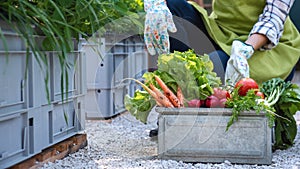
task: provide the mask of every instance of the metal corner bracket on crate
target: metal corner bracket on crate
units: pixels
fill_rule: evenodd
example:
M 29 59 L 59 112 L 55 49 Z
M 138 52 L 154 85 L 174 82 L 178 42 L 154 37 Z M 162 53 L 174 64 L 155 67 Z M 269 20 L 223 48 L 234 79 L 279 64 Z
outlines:
M 253 111 L 243 112 L 239 115 L 239 119 L 226 131 L 227 122 L 231 116 L 231 109 L 225 108 L 168 108 L 156 107 L 155 110 L 159 113 L 158 154 L 159 158 L 177 160 L 188 162 L 198 162 L 221 163 L 228 159 L 231 163 L 254 164 L 271 164 L 272 160 L 272 146 L 271 129 L 268 125 L 268 120 L 263 112 L 257 114 Z

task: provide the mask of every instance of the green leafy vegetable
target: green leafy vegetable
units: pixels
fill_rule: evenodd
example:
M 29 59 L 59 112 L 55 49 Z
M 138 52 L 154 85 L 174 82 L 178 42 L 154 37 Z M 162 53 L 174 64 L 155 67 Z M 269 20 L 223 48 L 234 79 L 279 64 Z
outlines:
M 297 127 L 296 122 L 293 116 L 296 112 L 300 110 L 300 89 L 298 85 L 290 82 L 286 82 L 279 78 L 274 78 L 270 80 L 263 83 L 261 89 L 265 94 L 268 97 L 275 99 L 272 103 L 277 115 L 278 115 L 284 118 L 278 118 L 278 116 L 275 120 L 275 144 L 273 145 L 273 149 L 286 149 L 293 145 L 295 137 L 297 133 Z
M 213 68 L 213 64 L 208 55 L 204 55 L 202 56 L 195 54 L 193 50 L 191 50 L 184 52 L 176 52 L 168 54 L 163 54 L 158 57 L 158 69 L 153 72 L 146 72 L 143 76 L 146 85 L 149 86 L 150 83 L 154 85 L 158 88 L 161 88 L 156 82 L 154 76 L 155 75 L 159 76 L 168 87 L 175 93 L 176 93 L 178 85 L 180 87 L 186 100 L 191 100 L 197 98 L 203 100 L 209 96 L 213 93 L 213 87 L 217 87 L 221 84 L 221 80 L 217 76 L 215 72 L 212 72 Z M 155 105 L 155 102 L 147 92 L 136 91 L 134 96 L 132 99 L 129 95 L 125 96 L 125 101 L 126 109 L 138 119 L 143 122 L 147 122 L 146 121 L 148 114 Z
M 269 126 L 272 127 L 275 123 L 275 142 L 273 146 L 273 150 L 280 149 L 286 149 L 293 145 L 295 137 L 297 133 L 297 126 L 296 122 L 294 118 L 295 113 L 300 110 L 300 88 L 297 84 L 293 84 L 290 82 L 286 82 L 282 79 L 278 78 L 273 78 L 261 84 L 260 90 L 266 97 L 263 99 L 256 95 L 254 90 L 249 91 L 246 96 L 238 96 L 238 88 L 235 88 L 232 93 L 232 98 L 226 101 L 226 105 L 232 109 L 232 115 L 227 125 L 226 131 L 236 120 L 238 120 L 239 113 L 245 111 L 254 110 L 258 113 L 261 112 L 265 112 L 269 120 Z
M 273 78 L 263 83 L 262 84 L 261 91 L 265 94 L 266 98 L 266 104 L 269 104 L 267 105 L 272 106 L 277 103 L 280 97 L 285 90 L 290 84 L 291 83 L 287 83 L 283 80 L 279 78 Z
M 209 96 L 213 93 L 213 87 L 218 87 L 221 83 L 220 78 L 216 76 L 216 73 L 212 71 L 213 69 L 213 63 L 206 54 L 201 56 L 196 54 L 193 50 L 191 50 L 184 52 L 176 52 L 169 54 L 165 54 L 161 55 L 158 59 L 158 72 L 166 72 L 170 77 L 174 79 L 174 82 L 182 88 L 183 94 L 187 100 L 198 98 L 203 100 Z M 161 76 L 163 81 L 170 80 L 163 78 L 167 76 Z
M 124 100 L 125 108 L 138 120 L 139 120 L 144 123 L 147 123 L 147 118 L 151 110 L 155 105 L 156 103 L 154 99 L 145 91 L 136 90 L 134 95 L 132 99 L 129 95 L 126 95 Z

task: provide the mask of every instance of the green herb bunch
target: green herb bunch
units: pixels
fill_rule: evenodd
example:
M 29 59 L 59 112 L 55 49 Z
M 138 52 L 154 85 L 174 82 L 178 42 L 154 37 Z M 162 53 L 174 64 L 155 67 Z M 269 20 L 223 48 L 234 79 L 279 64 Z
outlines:
M 226 101 L 226 105 L 228 108 L 232 108 L 232 115 L 227 125 L 226 130 L 227 131 L 232 124 L 236 121 L 238 121 L 238 118 L 241 112 L 248 111 L 255 111 L 257 115 L 258 114 L 262 112 L 264 112 L 268 119 L 268 123 L 269 127 L 273 127 L 274 123 L 275 115 L 275 110 L 273 107 L 266 105 L 263 99 L 255 94 L 255 90 L 251 89 L 249 90 L 245 96 L 240 96 L 238 93 L 238 88 L 234 88 L 232 92 L 231 98 Z
M 273 150 L 280 149 L 286 149 L 292 146 L 297 133 L 297 125 L 294 116 L 296 112 L 300 110 L 300 87 L 296 84 L 290 82 L 286 82 L 282 79 L 278 78 L 274 78 L 262 83 L 259 90 L 265 94 L 265 99 L 261 98 L 255 94 L 255 90 L 249 90 L 246 96 L 239 96 L 238 92 L 238 88 L 234 88 L 232 92 L 232 98 L 227 100 L 226 104 L 228 108 L 232 108 L 232 115 L 227 125 L 226 131 L 237 120 L 241 112 L 246 111 L 254 111 L 257 113 L 264 112 L 268 119 L 269 127 L 274 127 L 275 135 L 275 142 L 273 145 Z

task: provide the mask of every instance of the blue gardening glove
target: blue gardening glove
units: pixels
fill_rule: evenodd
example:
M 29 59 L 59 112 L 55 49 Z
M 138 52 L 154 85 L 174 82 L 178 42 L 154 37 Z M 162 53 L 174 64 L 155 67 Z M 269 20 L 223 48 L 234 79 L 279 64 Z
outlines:
M 225 82 L 229 85 L 233 85 L 233 86 L 241 79 L 247 77 L 249 77 L 249 66 L 247 60 L 248 59 L 253 55 L 254 51 L 253 47 L 238 40 L 234 40 L 232 44 L 232 46 L 230 58 L 227 63 L 227 65 L 225 73 Z
M 175 32 L 177 31 L 175 25 L 173 21 L 172 15 L 167 6 L 165 0 L 144 0 L 144 8 L 146 13 L 145 20 L 144 39 L 148 50 L 151 55 L 155 55 L 156 53 L 160 54 L 165 53 L 169 53 L 170 47 L 168 30 L 171 32 Z

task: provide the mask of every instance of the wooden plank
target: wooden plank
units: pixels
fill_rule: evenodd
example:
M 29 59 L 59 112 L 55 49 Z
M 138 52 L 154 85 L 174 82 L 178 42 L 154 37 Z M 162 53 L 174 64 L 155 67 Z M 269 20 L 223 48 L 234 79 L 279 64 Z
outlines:
M 30 168 L 30 167 L 35 165 L 36 164 L 36 160 L 32 158 L 25 160 L 24 162 L 20 163 L 17 165 L 11 167 L 11 169 L 26 169 Z
M 50 162 L 54 162 L 65 157 L 69 154 L 71 154 L 86 146 L 87 146 L 87 138 L 86 134 L 78 134 L 76 135 L 56 144 L 47 148 L 48 149 L 43 150 L 38 154 L 13 166 L 8 169 L 35 169 L 40 167 L 46 163 Z

